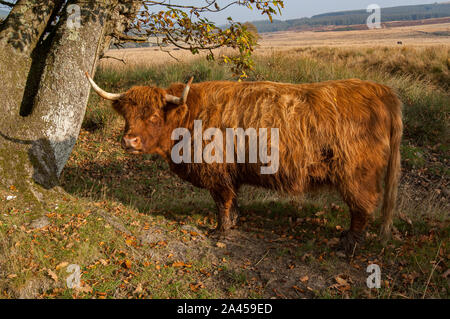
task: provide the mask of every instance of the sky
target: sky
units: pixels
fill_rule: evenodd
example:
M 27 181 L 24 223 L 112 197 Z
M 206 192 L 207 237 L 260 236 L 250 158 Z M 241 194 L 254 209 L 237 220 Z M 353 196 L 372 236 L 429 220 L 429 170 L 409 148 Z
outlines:
M 440 2 L 444 2 L 443 0 L 439 1 L 435 0 L 431 1 L 427 0 L 284 0 L 285 8 L 282 13 L 282 16 L 276 18 L 283 20 L 301 18 L 323 13 L 339 11 L 365 9 L 371 4 L 377 4 L 381 7 L 389 7 L 407 5 L 426 4 Z M 226 17 L 231 16 L 236 21 L 244 22 L 247 21 L 261 20 L 262 18 L 260 14 L 240 6 L 235 6 L 229 8 L 223 12 L 208 16 L 208 18 L 220 24 L 226 22 Z M 230 0 L 218 0 L 218 3 L 222 5 L 230 2 Z M 198 0 L 196 1 L 188 1 L 191 3 L 202 1 Z M 172 3 L 176 3 L 176 1 L 172 1 Z
M 339 11 L 365 9 L 371 4 L 377 4 L 381 7 L 389 7 L 407 5 L 426 4 L 440 2 L 444 2 L 444 0 L 386 0 L 284 0 L 285 6 L 281 17 L 277 15 L 276 19 L 286 20 L 312 16 L 318 14 Z M 260 13 L 248 9 L 244 7 L 235 5 L 222 12 L 207 15 L 208 18 L 218 24 L 225 24 L 227 17 L 231 16 L 235 21 L 244 22 L 265 19 Z M 184 4 L 188 3 L 194 5 L 198 5 L 205 4 L 206 0 L 166 0 L 174 4 Z M 218 0 L 219 5 L 222 7 L 235 0 Z M 0 9 L 5 9 L 4 6 L 0 6 Z

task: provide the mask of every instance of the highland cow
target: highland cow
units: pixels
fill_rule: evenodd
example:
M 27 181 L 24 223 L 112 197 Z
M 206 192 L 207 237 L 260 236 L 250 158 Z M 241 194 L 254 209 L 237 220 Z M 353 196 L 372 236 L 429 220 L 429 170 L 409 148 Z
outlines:
M 355 244 L 363 238 L 364 231 L 378 205 L 383 189 L 382 185 L 383 175 L 385 187 L 382 209 L 382 236 L 387 237 L 390 233 L 400 170 L 400 154 L 399 150 L 402 134 L 401 103 L 394 92 L 384 85 L 354 79 L 308 84 L 288 84 L 269 82 L 234 82 L 218 81 L 193 84 L 174 84 L 166 89 L 144 86 L 133 87 L 125 93 L 113 94 L 100 89 L 87 74 L 92 87 L 102 97 L 113 101 L 113 107 L 126 121 L 122 147 L 132 154 L 157 153 L 169 163 L 171 170 L 181 178 L 209 191 L 218 208 L 218 225 L 215 231 L 222 233 L 235 226 L 238 220 L 237 203 L 236 199 L 240 186 L 244 184 L 263 187 L 290 194 L 300 194 L 325 186 L 331 186 L 338 190 L 348 205 L 351 216 L 351 227 L 341 235 L 341 243 L 347 252 L 351 252 Z M 206 163 L 175 163 L 171 157 L 171 150 L 178 141 L 171 139 L 174 129 L 184 128 L 193 133 L 195 120 L 201 120 L 204 128 L 219 128 L 225 136 L 227 128 L 240 128 L 244 129 L 279 128 L 279 140 L 277 148 L 279 155 L 279 167 L 275 174 L 261 174 L 262 162 Z

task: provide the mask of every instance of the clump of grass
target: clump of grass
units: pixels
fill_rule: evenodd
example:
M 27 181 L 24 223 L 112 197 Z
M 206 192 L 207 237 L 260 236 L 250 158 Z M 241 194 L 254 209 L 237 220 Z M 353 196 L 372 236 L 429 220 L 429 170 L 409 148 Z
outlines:
M 410 169 L 420 169 L 424 167 L 426 163 L 426 161 L 424 157 L 424 152 L 421 148 L 409 145 L 402 145 L 401 148 L 401 153 L 404 167 Z
M 100 67 L 97 72 L 96 77 L 96 81 L 101 84 L 107 89 L 127 89 L 135 85 L 157 85 L 162 87 L 166 87 L 175 82 L 179 82 L 186 83 L 192 75 L 197 83 L 205 81 L 231 79 L 232 76 L 228 69 L 223 66 L 213 62 L 202 59 L 198 59 L 188 63 L 173 63 L 157 65 L 136 65 L 129 67 Z
M 404 112 L 405 132 L 405 136 L 415 140 L 418 144 L 423 145 L 427 143 L 436 143 L 441 142 L 448 143 L 449 141 L 448 129 L 450 112 L 449 107 L 449 99 L 441 96 L 424 96 L 426 100 L 424 104 L 415 103 L 406 107 Z
M 114 112 L 111 108 L 106 106 L 102 104 L 95 104 L 87 108 L 85 117 L 82 124 L 82 128 L 90 132 L 100 131 L 106 128 L 113 120 L 115 116 Z

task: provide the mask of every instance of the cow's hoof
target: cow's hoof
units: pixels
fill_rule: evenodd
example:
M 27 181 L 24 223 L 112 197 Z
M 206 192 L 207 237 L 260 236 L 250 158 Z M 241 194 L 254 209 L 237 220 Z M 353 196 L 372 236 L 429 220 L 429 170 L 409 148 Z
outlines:
M 362 243 L 364 238 L 363 233 L 357 233 L 350 230 L 343 232 L 340 238 L 340 249 L 344 250 L 344 251 L 347 256 L 348 257 L 353 256 L 356 250 L 358 245 Z

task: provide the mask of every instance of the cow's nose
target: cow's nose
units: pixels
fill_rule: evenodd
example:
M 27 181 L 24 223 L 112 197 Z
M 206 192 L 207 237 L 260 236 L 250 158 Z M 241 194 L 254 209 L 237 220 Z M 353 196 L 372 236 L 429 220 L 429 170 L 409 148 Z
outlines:
M 122 140 L 122 147 L 125 149 L 129 149 L 140 150 L 141 148 L 141 140 L 139 136 L 125 135 Z

